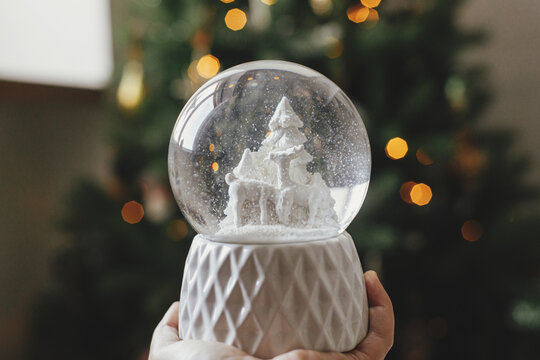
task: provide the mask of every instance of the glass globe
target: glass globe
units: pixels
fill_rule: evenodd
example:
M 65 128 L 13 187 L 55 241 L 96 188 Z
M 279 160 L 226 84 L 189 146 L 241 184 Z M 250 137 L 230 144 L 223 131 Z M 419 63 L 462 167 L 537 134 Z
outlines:
M 256 61 L 239 65 L 222 72 L 204 84 L 189 100 L 177 119 L 170 141 L 168 160 L 170 181 L 176 199 L 183 213 L 196 231 L 214 240 L 226 242 L 299 242 L 331 237 L 343 232 L 359 211 L 365 197 L 370 177 L 371 160 L 368 136 L 361 118 L 351 101 L 337 85 L 316 71 L 297 64 L 281 61 Z

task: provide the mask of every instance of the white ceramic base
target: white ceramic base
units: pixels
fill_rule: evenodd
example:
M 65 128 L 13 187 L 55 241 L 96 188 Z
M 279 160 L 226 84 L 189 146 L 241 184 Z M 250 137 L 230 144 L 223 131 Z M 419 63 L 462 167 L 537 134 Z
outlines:
M 180 299 L 180 338 L 217 341 L 232 345 L 258 357 L 269 358 L 294 349 L 306 349 L 344 352 L 352 349 L 365 337 L 368 327 L 368 307 L 362 268 L 353 242 L 349 234 L 345 233 L 329 239 L 302 243 L 282 244 L 238 244 L 214 242 L 198 234 L 194 239 L 186 263 Z

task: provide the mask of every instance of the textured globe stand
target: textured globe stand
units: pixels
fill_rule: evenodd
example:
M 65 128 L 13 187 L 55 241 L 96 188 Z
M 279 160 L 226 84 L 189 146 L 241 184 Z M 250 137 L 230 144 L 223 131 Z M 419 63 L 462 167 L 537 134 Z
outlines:
M 365 337 L 368 327 L 368 307 L 362 268 L 353 242 L 348 232 L 328 239 L 299 243 L 265 244 L 239 244 L 215 242 L 201 235 L 195 237 L 186 262 L 180 299 L 179 330 L 181 338 L 223 342 L 241 349 L 257 357 L 269 358 L 294 349 L 306 349 L 344 352 L 352 349 Z

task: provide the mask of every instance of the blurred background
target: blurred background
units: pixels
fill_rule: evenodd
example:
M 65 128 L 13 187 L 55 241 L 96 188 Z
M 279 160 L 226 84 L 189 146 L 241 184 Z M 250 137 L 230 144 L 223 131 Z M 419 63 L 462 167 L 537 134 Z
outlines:
M 184 261 L 193 235 L 171 196 L 166 167 L 168 140 L 176 118 L 186 100 L 204 81 L 224 69 L 243 62 L 260 59 L 282 59 L 310 66 L 336 82 L 363 112 L 373 152 L 372 180 L 365 204 L 350 228 L 365 268 L 378 271 L 394 303 L 397 324 L 395 345 L 388 359 L 537 359 L 540 336 L 540 244 L 539 240 L 540 120 L 539 22 L 540 2 L 533 0 L 352 0 L 144 0 L 40 1 L 0 1 L 0 301 L 0 359 L 146 359 L 151 332 L 171 302 L 178 297 Z

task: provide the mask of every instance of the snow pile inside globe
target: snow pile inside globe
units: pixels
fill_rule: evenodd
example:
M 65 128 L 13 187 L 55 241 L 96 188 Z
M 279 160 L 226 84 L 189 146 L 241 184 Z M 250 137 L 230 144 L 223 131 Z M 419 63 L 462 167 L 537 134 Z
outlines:
M 215 240 L 229 242 L 276 242 L 305 241 L 331 237 L 343 232 L 358 212 L 364 199 L 369 182 L 371 162 L 368 137 L 360 116 L 347 96 L 333 83 L 321 74 L 300 65 L 281 61 L 258 61 L 240 65 L 227 70 L 205 83 L 192 97 L 181 112 L 174 128 L 169 149 L 169 172 L 172 189 L 182 211 L 195 230 Z

